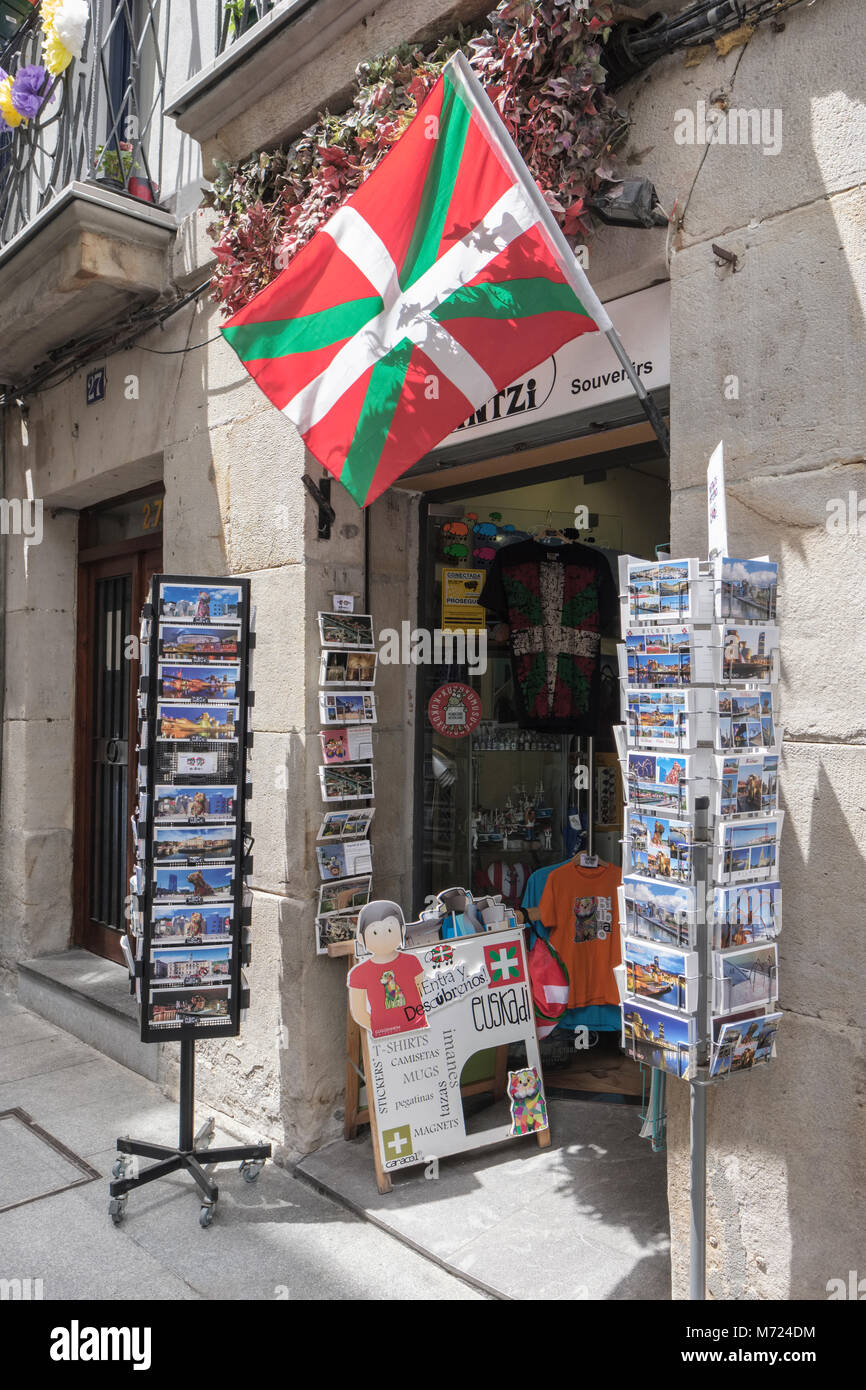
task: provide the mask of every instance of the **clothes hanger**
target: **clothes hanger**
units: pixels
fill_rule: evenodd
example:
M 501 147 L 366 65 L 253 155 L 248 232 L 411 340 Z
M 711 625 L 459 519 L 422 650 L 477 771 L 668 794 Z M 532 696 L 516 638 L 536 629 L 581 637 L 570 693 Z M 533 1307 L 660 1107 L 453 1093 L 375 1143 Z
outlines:
M 569 539 L 562 529 L 553 528 L 551 524 L 552 510 L 548 509 L 545 525 L 540 528 L 536 528 L 532 533 L 532 537 L 541 544 L 556 545 L 569 543 Z

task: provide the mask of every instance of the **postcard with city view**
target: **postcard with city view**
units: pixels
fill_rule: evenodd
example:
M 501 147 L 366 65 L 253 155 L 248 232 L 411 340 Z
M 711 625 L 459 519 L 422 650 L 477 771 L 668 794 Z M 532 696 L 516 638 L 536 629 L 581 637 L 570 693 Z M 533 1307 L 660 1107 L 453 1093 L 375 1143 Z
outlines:
M 691 640 L 688 632 L 680 630 L 657 630 L 650 629 L 642 632 L 627 632 L 625 642 L 626 664 L 626 676 L 629 685 L 663 687 L 668 685 L 679 686 L 689 685 L 692 680 L 692 663 Z
M 622 941 L 622 954 L 626 972 L 626 986 L 628 994 L 680 1011 L 691 1011 L 697 1004 L 698 963 L 697 952 L 685 952 L 655 942 L 625 937 Z
M 157 710 L 157 738 L 181 741 L 195 739 L 232 741 L 238 737 L 239 704 L 235 703 L 209 706 L 159 703 Z
M 772 625 L 756 626 L 737 623 L 714 629 L 714 640 L 721 654 L 721 679 L 727 682 L 747 682 L 767 684 L 778 679 L 779 628 Z
M 653 877 L 661 877 L 686 882 L 691 880 L 693 871 L 692 850 L 694 827 L 692 822 L 638 812 L 630 809 L 626 818 L 626 839 L 629 850 L 630 865 L 633 871 Z
M 716 562 L 717 613 L 720 618 L 751 622 L 774 622 L 776 615 L 778 576 L 778 564 L 767 560 L 753 560 L 719 557 Z
M 694 1020 L 674 1013 L 664 1013 L 629 1000 L 623 1006 L 622 1048 L 644 1065 L 662 1070 L 676 1077 L 688 1078 L 693 1061 L 694 1035 Z
M 773 942 L 739 950 L 713 953 L 713 1009 L 716 1014 L 725 1014 L 738 1010 L 766 1004 L 776 998 L 778 993 L 778 962 L 777 945 Z
M 664 880 L 645 878 L 632 873 L 623 878 L 621 921 L 628 934 L 681 947 L 687 947 L 694 944 L 696 925 L 696 893 L 694 888 Z
M 692 597 L 691 584 L 697 577 L 697 560 L 669 560 L 657 563 L 636 562 L 628 565 L 627 590 L 629 623 L 642 623 L 652 620 L 689 620 L 692 616 Z
M 207 787 L 161 784 L 154 788 L 154 807 L 155 819 L 161 822 L 192 822 L 225 821 L 232 818 L 238 789 L 233 785 Z
M 192 585 L 163 583 L 161 590 L 161 618 L 208 624 L 215 622 L 239 622 L 242 599 L 242 592 L 240 588 L 209 585 Z
M 174 903 L 154 905 L 151 916 L 153 942 L 163 946 L 213 944 L 232 940 L 234 905 L 224 903 L 194 907 Z
M 373 649 L 375 642 L 372 615 L 329 612 L 319 612 L 318 617 L 322 645 L 326 647 Z
M 159 862 L 178 860 L 191 863 L 228 861 L 233 859 L 235 851 L 236 827 L 233 823 L 220 826 L 183 827 L 179 826 L 156 826 L 153 839 L 155 859 Z
M 739 816 L 772 813 L 778 809 L 778 757 L 775 753 L 768 755 L 716 758 L 716 779 L 719 790 L 717 813 L 726 818 Z
M 778 936 L 781 929 L 781 886 L 777 880 L 759 883 L 743 883 L 736 886 L 716 887 L 714 891 L 713 914 L 713 943 L 716 949 L 727 949 L 749 945 L 762 940 L 771 940 Z
M 168 660 L 173 659 L 190 663 L 201 664 L 237 658 L 239 654 L 239 627 L 182 625 L 161 623 L 158 636 L 158 658 Z
M 683 755 L 666 755 L 634 751 L 627 755 L 627 794 L 629 804 L 638 809 L 650 808 L 674 814 L 688 814 L 693 796 L 693 784 L 690 778 L 691 759 Z
M 239 698 L 239 665 L 223 666 L 180 665 L 160 663 L 158 679 L 158 693 L 163 700 L 185 699 L 199 702 L 212 701 L 230 701 Z
M 714 877 L 720 881 L 737 881 L 750 877 L 758 879 L 771 877 L 776 871 L 780 835 L 784 816 L 784 812 L 779 812 L 770 819 L 757 819 L 736 823 L 722 822 L 717 828 L 716 863 Z

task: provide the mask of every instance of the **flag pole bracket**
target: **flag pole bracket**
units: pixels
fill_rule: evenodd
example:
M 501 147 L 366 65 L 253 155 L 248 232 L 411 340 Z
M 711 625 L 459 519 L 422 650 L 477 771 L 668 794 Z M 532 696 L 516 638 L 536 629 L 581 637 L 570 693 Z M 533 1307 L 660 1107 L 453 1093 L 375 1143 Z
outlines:
M 331 478 L 325 477 L 317 484 L 307 473 L 303 473 L 301 479 L 304 486 L 318 507 L 318 539 L 330 539 L 331 529 L 336 520 L 336 514 L 330 502 L 331 488 Z

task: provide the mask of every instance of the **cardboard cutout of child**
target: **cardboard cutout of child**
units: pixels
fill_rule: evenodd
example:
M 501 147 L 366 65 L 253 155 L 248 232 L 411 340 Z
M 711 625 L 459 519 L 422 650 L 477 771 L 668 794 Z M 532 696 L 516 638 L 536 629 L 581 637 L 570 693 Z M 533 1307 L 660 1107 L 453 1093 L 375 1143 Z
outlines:
M 399 1033 L 421 1031 L 429 1026 L 419 989 L 424 974 L 423 964 L 417 956 L 403 949 L 405 924 L 402 910 L 395 902 L 375 899 L 360 909 L 356 937 L 371 954 L 352 968 L 347 977 L 350 1011 L 357 1024 L 377 1039 Z

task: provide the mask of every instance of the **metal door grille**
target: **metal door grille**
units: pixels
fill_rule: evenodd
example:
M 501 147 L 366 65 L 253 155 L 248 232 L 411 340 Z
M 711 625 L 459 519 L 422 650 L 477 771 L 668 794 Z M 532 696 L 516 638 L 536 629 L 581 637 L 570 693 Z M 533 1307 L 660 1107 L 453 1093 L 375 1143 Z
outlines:
M 93 686 L 94 693 L 90 881 L 89 907 L 91 919 L 120 932 L 124 927 L 124 902 L 126 894 L 129 739 L 130 663 L 125 654 L 125 639 L 131 628 L 131 576 L 125 575 L 97 580 L 94 585 L 93 636 L 94 661 Z

